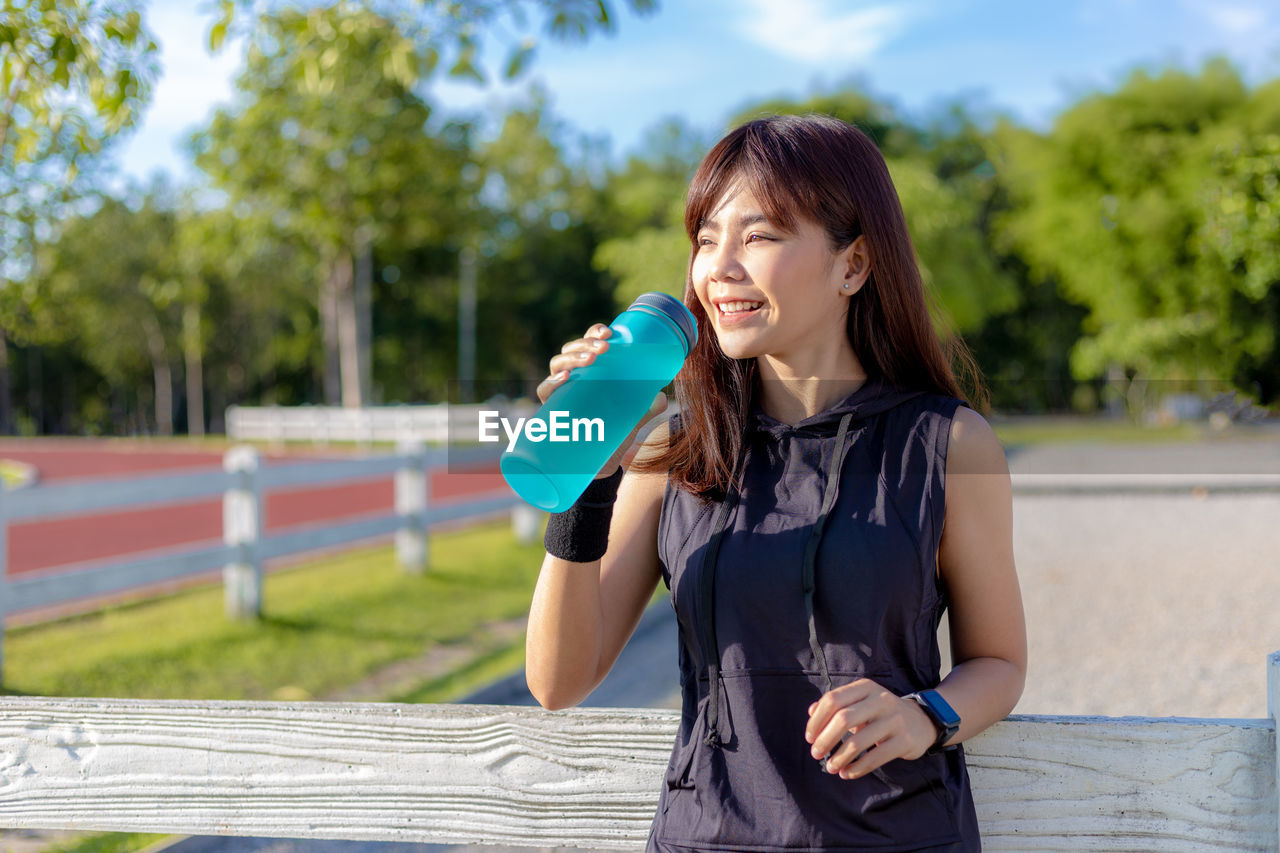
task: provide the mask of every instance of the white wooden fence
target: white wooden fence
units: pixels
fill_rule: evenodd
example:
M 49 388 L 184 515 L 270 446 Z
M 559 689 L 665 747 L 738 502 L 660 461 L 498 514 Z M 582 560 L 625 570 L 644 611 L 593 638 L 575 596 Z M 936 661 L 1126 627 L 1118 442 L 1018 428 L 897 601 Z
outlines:
M 428 562 L 428 527 L 433 524 L 511 511 L 518 536 L 527 541 L 537 529 L 540 515 L 509 492 L 437 506 L 428 506 L 426 476 L 429 469 L 469 465 L 499 458 L 497 448 L 425 450 L 421 445 L 406 444 L 397 453 L 265 466 L 253 447 L 233 447 L 224 457 L 224 471 L 159 475 L 137 478 L 42 484 L 0 495 L 0 638 L 5 614 L 112 594 L 222 568 L 228 615 L 248 619 L 261 614 L 263 561 L 274 558 L 395 533 L 400 564 L 413 573 L 422 571 Z M 10 522 L 141 508 L 219 496 L 223 496 L 223 543 L 146 553 L 8 577 L 6 570 L 7 528 Z M 297 528 L 264 536 L 262 501 L 267 490 L 328 485 L 391 474 L 395 475 L 395 512 Z
M 474 440 L 481 409 L 501 411 L 508 418 L 531 415 L 537 407 L 527 400 L 499 401 L 477 405 L 436 404 L 432 405 L 351 408 L 316 406 L 286 407 L 254 407 L 232 406 L 226 410 L 226 429 L 228 438 L 234 441 L 263 440 L 275 443 L 290 441 L 305 441 L 321 444 L 338 441 L 362 443 L 415 441 L 431 444 L 457 443 L 460 439 Z
M 676 711 L 575 709 L 555 712 L 503 706 L 145 701 L 8 697 L 0 699 L 0 827 L 576 847 L 640 850 L 647 836 L 680 715 Z M 1276 851 L 1280 846 L 1276 732 L 1280 708 L 1279 651 L 1268 658 L 1268 719 L 1117 718 L 1014 715 L 964 743 L 985 850 L 995 851 Z

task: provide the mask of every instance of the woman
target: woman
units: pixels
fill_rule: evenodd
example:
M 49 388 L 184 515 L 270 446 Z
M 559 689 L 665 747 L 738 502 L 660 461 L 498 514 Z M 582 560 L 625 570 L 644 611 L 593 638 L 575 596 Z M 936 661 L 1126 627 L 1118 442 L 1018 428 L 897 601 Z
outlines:
M 961 743 L 1009 714 L 1022 692 L 1026 665 L 1025 627 L 1012 550 L 1011 490 L 1004 452 L 987 422 L 964 402 L 933 324 L 901 208 L 881 154 L 861 131 L 835 119 L 813 116 L 760 119 L 736 129 L 710 151 L 692 179 L 684 220 L 693 247 L 684 300 L 698 321 L 699 338 L 675 385 L 681 410 L 641 442 L 627 441 L 571 510 L 549 519 L 545 559 L 531 605 L 527 645 L 527 683 L 544 708 L 578 704 L 609 672 L 661 578 L 670 589 L 679 624 L 683 716 L 649 841 L 649 850 L 980 850 L 980 839 Z M 608 347 L 609 328 L 597 324 L 551 359 L 551 374 L 537 389 L 544 401 L 573 367 L 587 364 Z M 953 668 L 939 684 L 938 620 L 949 605 Z M 953 338 L 958 360 L 973 369 L 968 352 Z M 646 419 L 666 408 L 661 394 Z

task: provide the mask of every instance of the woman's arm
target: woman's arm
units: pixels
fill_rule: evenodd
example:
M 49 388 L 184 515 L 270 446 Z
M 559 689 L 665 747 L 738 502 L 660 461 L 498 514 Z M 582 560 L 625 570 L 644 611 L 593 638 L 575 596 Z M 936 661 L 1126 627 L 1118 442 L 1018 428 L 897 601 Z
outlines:
M 1023 690 L 1027 661 L 1025 622 L 1013 555 L 1011 484 L 1004 452 L 993 430 L 977 411 L 961 406 L 953 417 L 946 466 L 944 522 L 937 559 L 939 572 L 948 589 L 953 668 L 936 688 L 962 719 L 959 729 L 946 743 L 952 745 L 975 735 L 1010 714 Z M 860 776 L 896 758 L 918 759 L 933 743 L 938 733 L 927 713 L 913 701 L 898 696 L 869 679 L 861 679 L 830 691 L 812 705 L 805 735 L 817 757 L 831 754 L 826 767 L 848 779 Z M 853 734 L 839 744 L 849 730 Z
M 946 743 L 960 743 L 1008 716 L 1023 692 L 1027 665 L 1027 645 L 1025 619 L 1013 554 L 1011 482 L 1003 449 L 988 422 L 975 411 L 961 405 L 953 418 L 947 462 L 945 519 L 938 555 L 938 566 L 949 593 L 949 619 L 953 668 L 936 689 L 961 717 L 960 730 Z
M 667 479 L 665 474 L 639 474 L 628 470 L 622 479 L 610 524 L 607 551 L 599 561 L 578 564 L 547 554 L 533 593 L 526 642 L 526 679 L 530 690 L 542 707 L 553 710 L 577 705 L 606 677 L 640 619 L 661 577 L 656 545 L 659 514 Z M 668 430 L 664 422 L 651 432 L 643 447 L 666 447 Z

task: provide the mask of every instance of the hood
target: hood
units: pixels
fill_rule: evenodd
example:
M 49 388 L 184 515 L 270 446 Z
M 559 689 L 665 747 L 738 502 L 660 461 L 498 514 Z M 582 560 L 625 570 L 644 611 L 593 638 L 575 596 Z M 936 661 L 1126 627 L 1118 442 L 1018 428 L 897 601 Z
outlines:
M 826 410 L 804 419 L 793 425 L 787 424 L 763 412 L 759 407 L 758 392 L 753 398 L 751 409 L 747 421 L 747 431 L 764 432 L 776 437 L 787 433 L 801 431 L 817 435 L 834 435 L 843 417 L 848 414 L 853 422 L 878 414 L 926 392 L 905 388 L 891 383 L 882 376 L 871 377 L 855 390 Z

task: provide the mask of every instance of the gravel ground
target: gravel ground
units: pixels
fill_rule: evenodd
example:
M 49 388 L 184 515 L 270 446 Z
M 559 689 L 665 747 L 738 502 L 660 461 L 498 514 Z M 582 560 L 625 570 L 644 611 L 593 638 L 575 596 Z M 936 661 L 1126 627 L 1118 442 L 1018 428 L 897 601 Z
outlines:
M 1029 660 L 1027 685 L 1014 713 L 1224 717 L 1266 717 L 1266 656 L 1280 647 L 1280 492 L 1260 494 L 1057 496 L 1018 496 L 1014 505 L 1014 549 L 1027 619 Z

